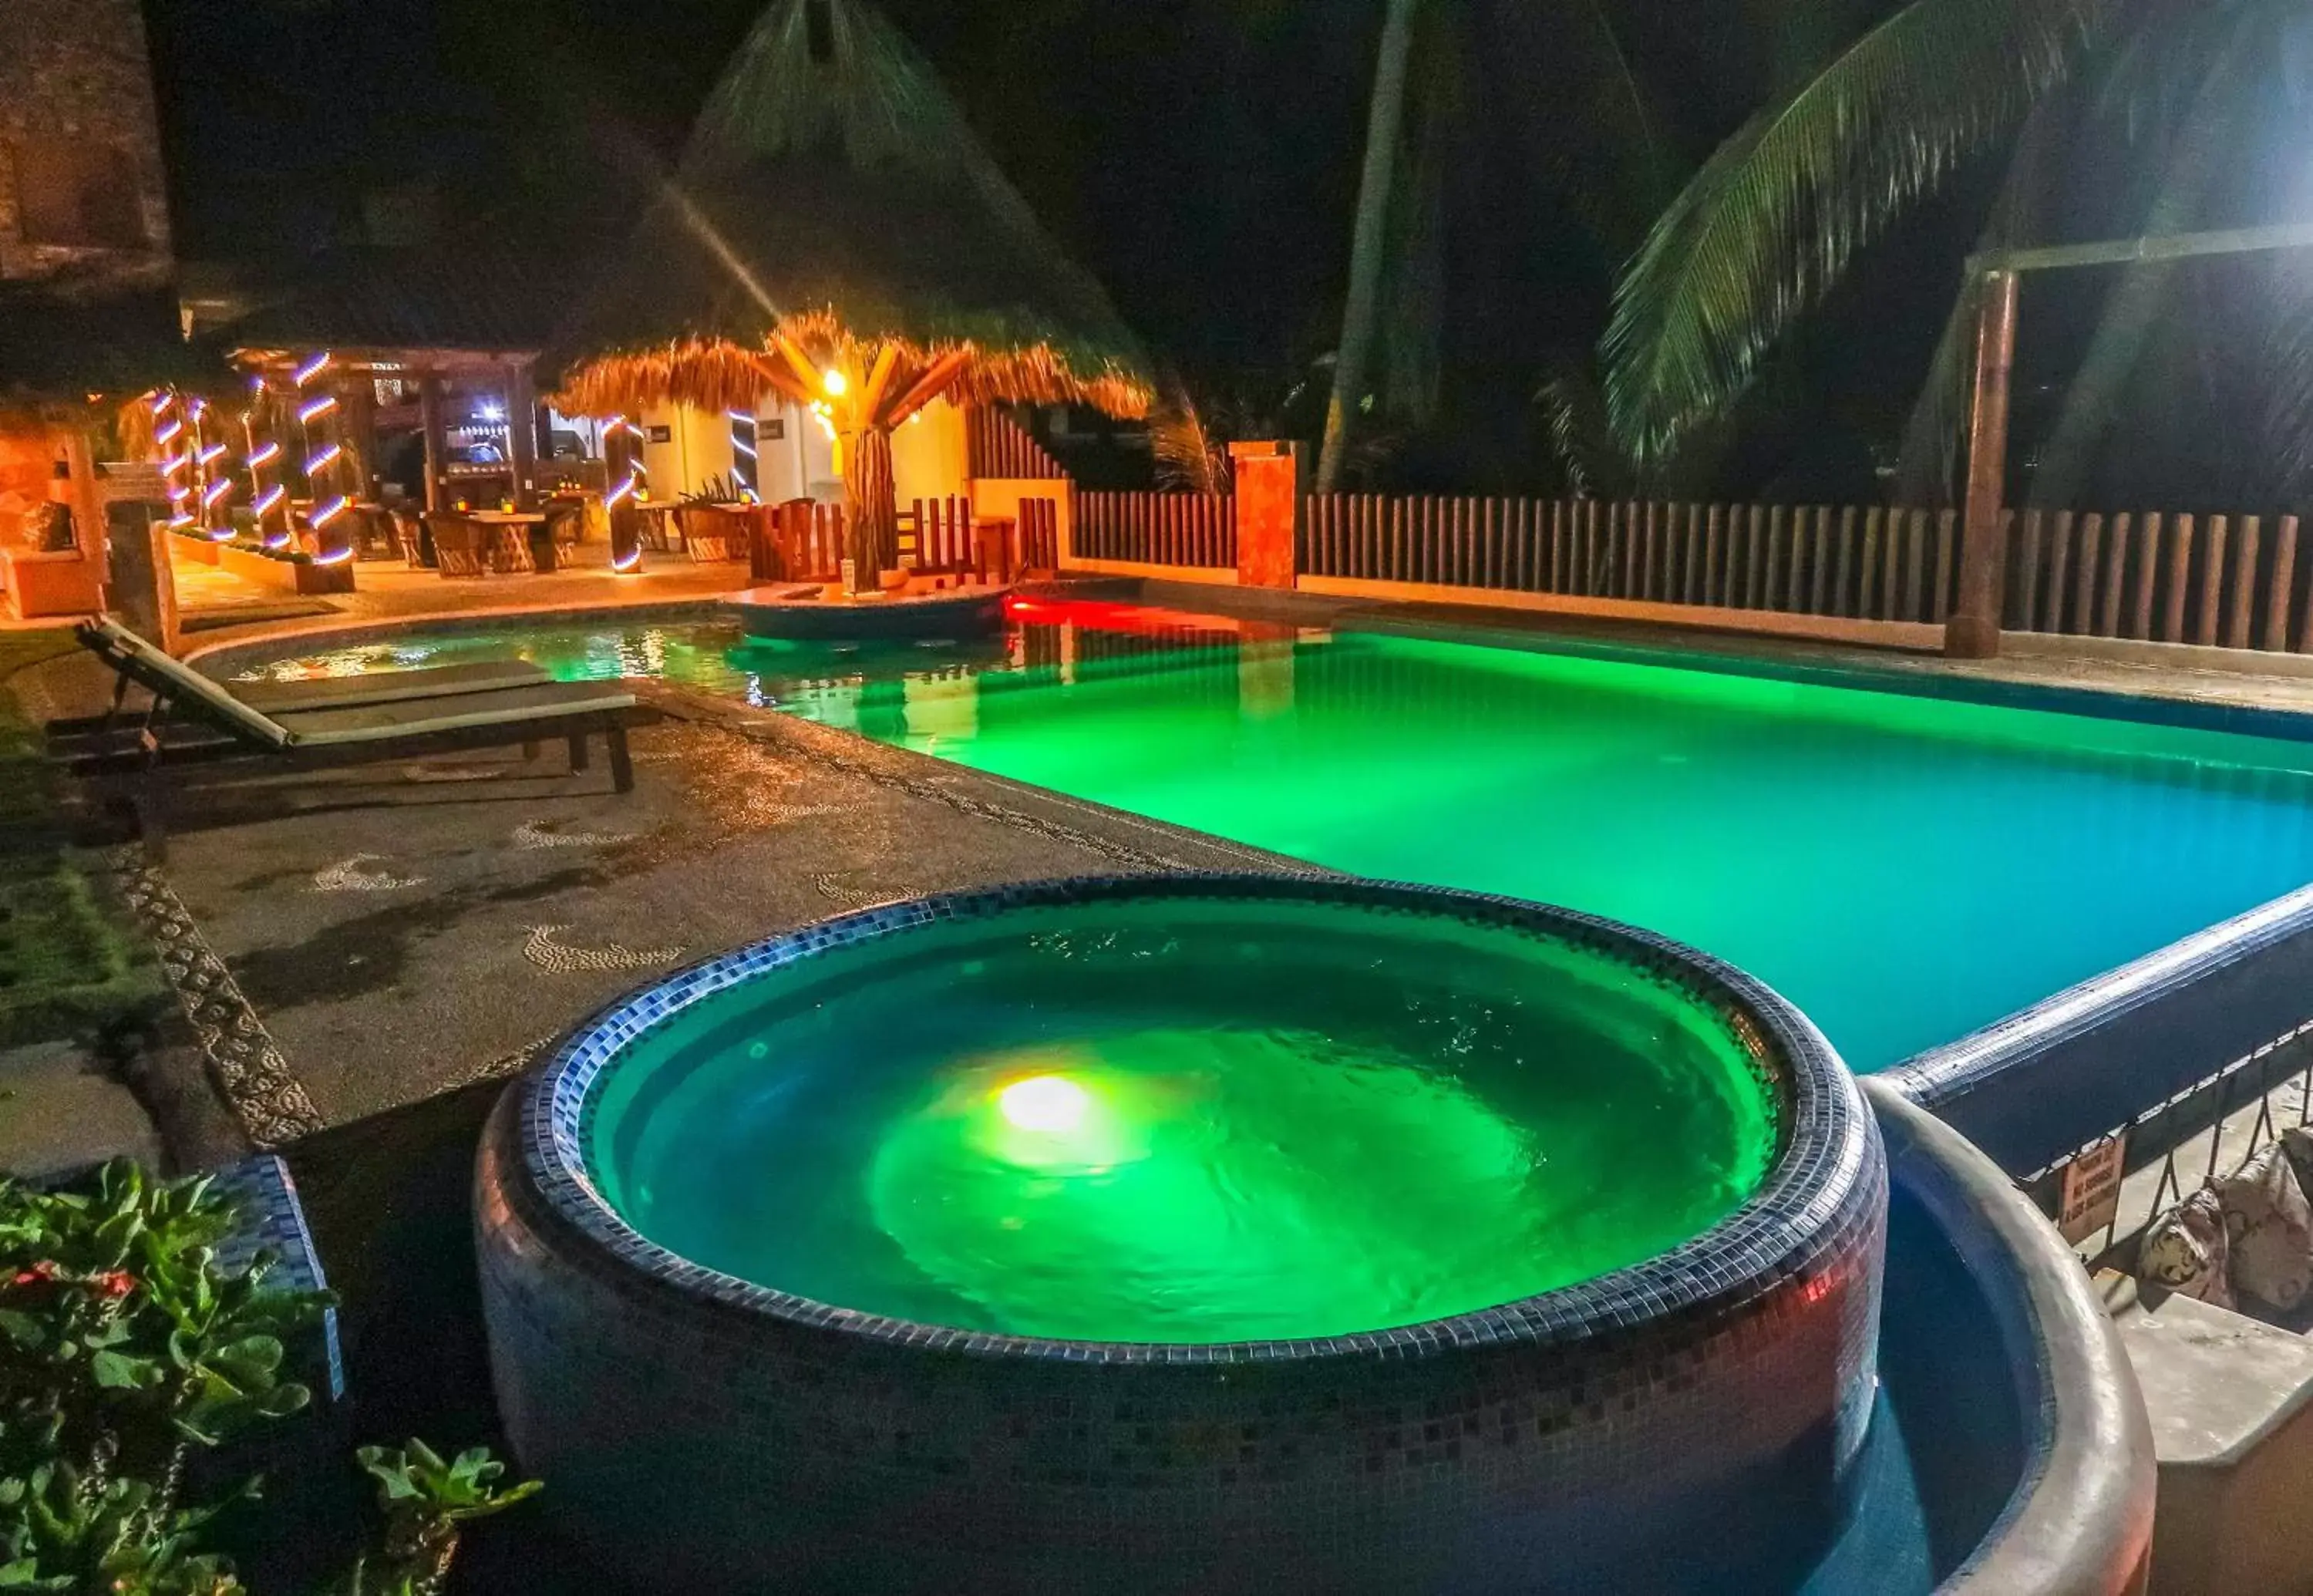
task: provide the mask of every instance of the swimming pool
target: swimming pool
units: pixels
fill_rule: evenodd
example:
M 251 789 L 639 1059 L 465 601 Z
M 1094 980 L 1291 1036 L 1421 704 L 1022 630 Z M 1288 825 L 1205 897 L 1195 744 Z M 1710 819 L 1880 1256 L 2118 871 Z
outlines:
M 249 674 L 281 678 L 488 657 L 529 657 L 562 677 L 656 676 L 736 696 L 932 755 L 1350 872 L 1548 901 L 1634 923 L 1715 953 L 1773 984 L 1816 1022 L 1856 1069 L 1881 1069 L 2313 879 L 2313 744 L 1698 669 L 1352 630 L 1318 631 L 1102 604 L 1036 606 L 990 643 L 855 649 L 748 639 L 730 622 L 588 623 L 415 634 L 261 666 Z

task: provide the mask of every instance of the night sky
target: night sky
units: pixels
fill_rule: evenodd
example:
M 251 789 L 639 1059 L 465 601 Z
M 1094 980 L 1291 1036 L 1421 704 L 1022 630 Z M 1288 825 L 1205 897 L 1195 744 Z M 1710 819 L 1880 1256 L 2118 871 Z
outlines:
M 430 178 L 445 193 L 453 222 L 495 220 L 583 242 L 622 219 L 638 156 L 669 161 L 725 61 L 762 7 L 752 0 L 146 0 L 175 181 L 172 204 L 185 258 L 279 264 L 359 232 L 363 193 Z M 1130 322 L 1175 359 L 1194 367 L 1268 364 L 1322 331 L 1345 264 L 1365 89 L 1380 11 L 1376 0 L 1328 0 L 1324 6 L 1200 0 L 1142 7 L 1091 0 L 889 0 L 884 8 L 937 66 L 1003 165 L 1065 245 L 1108 286 Z
M 1001 163 L 1065 247 L 1105 284 L 1129 323 L 1203 395 L 1283 391 L 1335 338 L 1382 0 L 884 0 L 884 9 L 931 59 Z M 445 225 L 521 228 L 578 260 L 618 237 L 639 192 L 634 179 L 663 168 L 763 0 L 147 0 L 182 257 L 238 263 L 280 279 L 319 248 L 360 238 L 364 195 L 425 182 L 443 195 Z M 1443 414 L 1394 465 L 1403 485 L 1502 489 L 1556 485 L 1534 392 L 1555 366 L 1587 361 L 1617 254 L 1559 201 L 1517 136 L 1517 119 L 1581 118 L 1542 76 L 1548 61 L 1508 62 L 1464 59 L 1468 130 L 1452 152 L 1442 333 Z M 1952 273 L 1940 269 L 1896 285 L 1869 317 L 1832 317 L 1791 351 L 1810 398 L 1803 411 L 1784 408 L 1743 469 L 1763 482 L 1801 454 L 1867 489 L 1860 434 L 1887 432 L 1932 341 Z M 1758 0 L 1637 0 L 1615 12 L 1680 163 L 1699 162 L 1785 66 L 1778 40 L 1745 23 Z

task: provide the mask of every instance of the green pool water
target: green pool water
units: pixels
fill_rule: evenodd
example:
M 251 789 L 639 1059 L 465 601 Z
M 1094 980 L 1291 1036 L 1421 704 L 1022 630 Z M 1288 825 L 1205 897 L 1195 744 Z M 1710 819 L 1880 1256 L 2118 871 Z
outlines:
M 817 1301 L 918 1322 L 1062 1339 L 1204 1343 L 1330 1336 L 1420 1322 L 1507 1302 L 1657 1256 L 1711 1225 L 1756 1188 L 1777 1147 L 1777 1105 L 1723 1021 L 1673 988 L 1575 945 L 1439 917 L 1304 903 L 1233 904 L 1172 899 L 1030 908 L 908 930 L 753 976 L 645 1033 L 599 1076 L 585 1156 L 604 1197 L 640 1232 L 687 1258 Z
M 945 759 L 1349 871 L 1554 902 L 1639 924 L 1720 955 L 1771 983 L 1809 1014 L 1859 1070 L 1882 1068 L 2313 879 L 2313 745 L 1700 670 L 1349 631 L 1240 637 L 1228 624 L 1095 605 L 1050 606 L 987 647 L 846 650 L 751 642 L 727 624 L 602 626 L 424 637 L 267 667 L 276 676 L 524 654 L 564 676 L 658 675 L 736 695 Z

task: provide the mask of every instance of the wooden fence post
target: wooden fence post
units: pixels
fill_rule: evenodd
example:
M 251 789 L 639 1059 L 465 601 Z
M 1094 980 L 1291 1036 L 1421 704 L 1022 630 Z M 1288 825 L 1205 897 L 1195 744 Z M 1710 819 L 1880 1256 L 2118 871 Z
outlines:
M 2002 580 L 2007 562 L 2002 510 L 2005 487 L 2010 386 L 2016 336 L 2018 277 L 2011 271 L 1987 272 L 1979 287 L 1976 365 L 1969 460 L 1969 481 L 1957 601 L 1947 624 L 1945 652 L 1953 657 L 1988 658 L 1999 655 Z

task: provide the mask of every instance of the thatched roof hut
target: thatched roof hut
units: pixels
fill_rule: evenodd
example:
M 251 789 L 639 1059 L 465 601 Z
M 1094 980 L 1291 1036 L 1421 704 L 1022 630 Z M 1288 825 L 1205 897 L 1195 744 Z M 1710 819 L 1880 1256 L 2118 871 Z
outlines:
M 814 373 L 831 366 L 870 383 L 884 365 L 881 402 L 893 406 L 933 377 L 941 392 L 966 400 L 1089 403 L 1118 417 L 1145 414 L 1151 395 L 1141 353 L 1097 284 L 1063 255 L 989 156 L 925 60 L 863 0 L 775 0 L 740 49 L 701 115 L 678 174 L 639 226 L 629 249 L 548 354 L 547 371 L 566 412 L 600 415 L 678 401 L 711 409 L 752 406 L 769 386 L 819 401 Z

